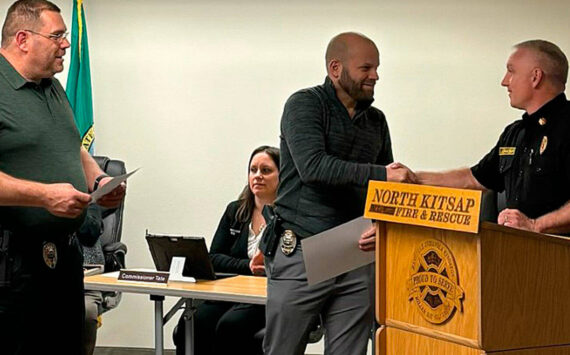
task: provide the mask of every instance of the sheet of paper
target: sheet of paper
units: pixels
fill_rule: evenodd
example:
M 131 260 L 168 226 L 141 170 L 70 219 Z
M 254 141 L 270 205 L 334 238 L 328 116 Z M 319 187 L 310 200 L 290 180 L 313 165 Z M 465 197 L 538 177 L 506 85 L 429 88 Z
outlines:
M 185 257 L 181 257 L 173 256 L 171 262 L 170 269 L 169 274 L 170 272 L 169 282 L 172 281 L 190 282 L 195 283 L 196 279 L 193 277 L 187 277 L 182 275 L 183 270 L 186 259 Z
M 360 250 L 358 246 L 358 241 L 362 233 L 368 229 L 372 224 L 371 220 L 360 217 L 349 222 L 302 240 L 301 242 L 309 286 L 315 284 L 371 263 L 374 261 L 375 257 L 374 251 L 365 252 Z
M 95 191 L 91 195 L 91 203 L 94 203 L 103 196 L 109 193 L 117 187 L 123 182 L 125 181 L 132 175 L 139 170 L 138 168 L 128 173 L 114 177 L 108 182 L 105 185 L 101 186 Z

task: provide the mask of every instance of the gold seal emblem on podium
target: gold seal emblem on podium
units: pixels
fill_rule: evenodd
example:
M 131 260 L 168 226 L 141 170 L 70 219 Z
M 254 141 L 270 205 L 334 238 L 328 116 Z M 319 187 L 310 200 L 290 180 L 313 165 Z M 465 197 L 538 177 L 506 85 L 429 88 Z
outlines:
M 433 324 L 441 324 L 445 322 L 453 316 L 456 310 L 462 311 L 462 305 L 461 301 L 464 297 L 464 290 L 459 286 L 458 273 L 454 257 L 451 251 L 443 242 L 433 239 L 429 239 L 420 243 L 415 250 L 412 264 L 410 277 L 407 281 L 407 286 L 409 299 L 415 306 L 425 320 Z

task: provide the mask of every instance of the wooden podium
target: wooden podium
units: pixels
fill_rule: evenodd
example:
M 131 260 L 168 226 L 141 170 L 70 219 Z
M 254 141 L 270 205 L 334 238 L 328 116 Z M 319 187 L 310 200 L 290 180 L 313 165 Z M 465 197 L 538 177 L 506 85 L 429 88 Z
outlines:
M 377 221 L 376 269 L 376 318 L 381 327 L 376 334 L 376 355 L 464 355 L 487 354 L 518 355 L 570 355 L 570 239 L 566 238 L 523 231 L 487 222 L 480 223 L 477 234 L 394 222 Z

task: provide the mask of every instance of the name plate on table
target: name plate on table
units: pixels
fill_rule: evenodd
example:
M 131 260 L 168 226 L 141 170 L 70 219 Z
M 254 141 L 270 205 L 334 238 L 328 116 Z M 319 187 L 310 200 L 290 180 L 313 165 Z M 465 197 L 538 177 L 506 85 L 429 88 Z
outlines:
M 169 272 L 153 271 L 143 271 L 133 270 L 121 269 L 119 273 L 118 280 L 120 281 L 143 282 L 148 283 L 167 284 L 169 276 Z
M 423 226 L 474 233 L 478 233 L 479 225 L 479 215 L 481 200 L 481 191 L 408 184 L 377 181 L 370 181 L 367 194 L 364 216 L 371 219 Z

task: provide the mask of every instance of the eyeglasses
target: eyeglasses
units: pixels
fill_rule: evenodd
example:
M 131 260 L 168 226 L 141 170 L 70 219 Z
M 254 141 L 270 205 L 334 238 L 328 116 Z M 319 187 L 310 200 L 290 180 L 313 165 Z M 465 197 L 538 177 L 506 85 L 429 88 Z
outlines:
M 66 39 L 69 34 L 69 32 L 65 32 L 56 34 L 51 33 L 49 34 L 44 34 L 30 30 L 25 30 L 25 31 L 38 35 L 56 42 L 60 44 Z

